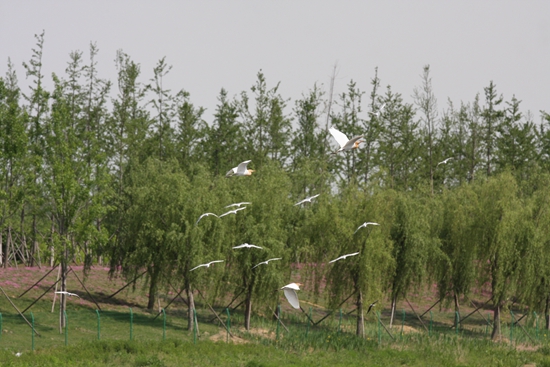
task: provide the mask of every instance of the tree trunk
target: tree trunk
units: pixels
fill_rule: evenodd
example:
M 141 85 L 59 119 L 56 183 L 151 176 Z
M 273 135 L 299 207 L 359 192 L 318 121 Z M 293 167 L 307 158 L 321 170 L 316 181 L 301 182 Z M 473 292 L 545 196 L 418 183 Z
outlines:
M 66 294 L 64 293 L 60 293 L 60 324 L 59 322 L 60 328 L 60 333 L 62 333 L 65 326 L 65 318 L 64 316 L 66 308 Z M 66 291 L 67 265 L 66 258 L 61 260 L 61 292 L 65 292 Z
M 390 320 L 389 327 L 392 328 L 395 312 L 396 306 L 396 297 L 395 295 L 392 299 L 391 308 L 391 316 Z
M 545 314 L 545 322 L 546 320 L 545 326 L 547 330 L 550 330 L 550 294 L 549 294 L 546 299 Z
M 148 300 L 147 309 L 149 310 L 153 310 L 155 305 L 156 300 L 157 286 L 157 275 L 156 270 L 154 267 L 153 269 L 149 268 L 148 272 L 150 275 L 150 282 Z
M 494 311 L 493 330 L 491 336 L 492 340 L 494 340 L 501 335 L 500 324 L 500 304 L 496 304 Z
M 357 304 L 357 320 L 356 335 L 359 336 L 364 337 L 364 320 L 363 307 L 362 292 L 358 291 L 357 301 L 356 306 Z
M 455 291 L 453 297 L 454 298 L 455 314 L 455 326 L 460 320 L 460 309 L 458 295 Z
M 245 303 L 245 321 L 244 319 L 245 325 L 245 329 L 250 332 L 250 325 L 251 311 L 252 306 L 251 301 L 251 291 L 250 289 L 247 293 Z
M 193 330 L 194 320 L 194 316 L 193 311 L 195 308 L 193 292 L 189 284 L 186 287 L 186 293 L 188 301 L 188 313 L 187 317 L 188 321 L 187 328 L 188 332 Z

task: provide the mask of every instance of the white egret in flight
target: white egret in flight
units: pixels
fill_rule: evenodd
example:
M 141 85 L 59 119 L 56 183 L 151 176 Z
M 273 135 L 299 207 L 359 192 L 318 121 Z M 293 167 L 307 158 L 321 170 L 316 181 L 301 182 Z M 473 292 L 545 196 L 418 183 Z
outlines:
M 366 228 L 369 225 L 374 225 L 379 226 L 379 224 L 374 222 L 365 222 L 359 226 L 354 233 L 354 234 L 362 228 Z
M 260 265 L 264 264 L 266 265 L 271 261 L 281 260 L 283 258 L 271 258 L 273 259 L 269 259 L 265 261 L 259 263 L 251 268 L 252 269 L 253 269 L 259 266 Z
M 203 214 L 198 218 L 198 219 L 196 223 L 196 226 L 202 218 L 208 216 L 214 216 L 218 218 L 219 218 L 219 216 L 213 213 L 208 212 Z
M 64 294 L 68 296 L 75 296 L 79 298 L 80 298 L 77 294 L 68 292 L 66 291 L 57 291 L 54 293 L 60 294 Z
M 377 112 L 369 112 L 369 114 L 370 114 L 377 117 L 378 118 L 383 110 L 386 104 L 387 103 L 383 103 L 378 109 Z
M 281 288 L 284 292 L 285 296 L 292 307 L 296 309 L 300 309 L 299 300 L 297 295 L 296 290 L 300 290 L 299 285 L 302 285 L 299 283 L 291 283 L 287 285 L 286 285 Z
M 241 203 L 236 203 L 225 206 L 225 208 L 234 207 L 240 207 L 242 205 L 248 205 L 252 203 L 250 202 L 239 202 Z
M 246 207 L 241 207 L 243 208 L 239 208 L 232 210 L 229 211 L 220 215 L 219 214 L 219 218 L 220 218 L 227 215 L 232 214 L 236 214 L 238 211 L 246 209 Z
M 378 301 L 378 300 L 370 304 L 368 308 L 367 313 L 367 315 L 376 304 Z
M 233 247 L 233 249 L 248 248 L 252 248 L 263 249 L 263 248 L 258 246 L 246 243 L 244 243 L 244 244 Z
M 329 263 L 333 263 L 340 260 L 345 259 L 348 257 L 353 256 L 355 256 L 359 254 L 359 252 L 354 252 L 356 253 L 352 253 L 344 255 L 343 255 L 333 260 L 329 261 Z
M 329 131 L 335 139 L 340 146 L 340 149 L 333 153 L 334 154 L 338 153 L 342 151 L 347 151 L 358 148 L 360 143 L 364 141 L 359 140 L 364 136 L 362 135 L 355 136 L 349 140 L 345 134 L 333 128 L 329 128 Z
M 248 169 L 247 168 L 247 164 L 251 162 L 251 160 L 246 160 L 248 161 L 241 162 L 238 166 L 233 168 L 226 173 L 226 177 L 234 176 L 250 176 L 254 170 Z
M 293 205 L 295 206 L 306 203 L 307 202 L 311 203 L 313 199 L 319 196 L 321 194 L 318 194 L 313 196 L 307 197 L 299 202 Z
M 208 263 L 199 265 L 190 270 L 190 271 L 194 271 L 196 269 L 201 267 L 205 267 L 209 268 L 212 264 L 217 263 L 224 262 L 224 260 L 216 260 Z
M 439 166 L 441 164 L 447 164 L 449 160 L 453 159 L 453 157 L 448 157 L 450 158 L 447 158 L 444 160 L 438 163 L 437 166 Z

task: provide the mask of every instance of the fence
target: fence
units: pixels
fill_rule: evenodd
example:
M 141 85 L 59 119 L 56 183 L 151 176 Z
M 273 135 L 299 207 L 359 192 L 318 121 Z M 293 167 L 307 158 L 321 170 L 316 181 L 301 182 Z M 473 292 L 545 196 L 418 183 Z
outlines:
M 157 315 L 135 312 L 130 308 L 125 312 L 113 311 L 67 310 L 64 315 L 66 328 L 59 330 L 59 313 L 41 312 L 30 312 L 25 315 L 32 325 L 32 329 L 19 314 L 0 313 L 0 348 L 16 351 L 32 350 L 50 347 L 76 344 L 83 341 L 104 340 L 119 340 L 160 341 L 168 338 L 184 340 L 195 343 L 218 336 L 215 340 L 229 342 L 236 330 L 242 329 L 244 318 L 241 312 L 230 313 L 230 309 L 220 309 L 217 320 L 208 310 L 200 310 L 194 313 L 195 326 L 191 332 L 187 330 L 187 316 L 181 311 L 168 314 L 163 310 Z M 371 312 L 365 321 L 364 339 L 385 343 L 399 343 L 422 338 L 453 338 L 458 339 L 468 338 L 489 339 L 492 328 L 491 314 L 479 314 L 477 319 L 469 318 L 469 324 L 465 323 L 467 316 L 462 319 L 454 312 L 428 312 L 421 323 L 419 316 L 408 313 L 403 309 L 395 315 L 393 327 L 389 327 L 388 315 L 383 315 L 379 312 Z M 320 314 L 314 315 L 311 307 L 302 313 L 294 311 L 282 312 L 279 306 L 273 318 L 253 317 L 252 328 L 264 330 L 264 334 L 248 334 L 248 338 L 276 342 L 283 338 L 299 336 L 301 340 L 317 337 L 313 333 L 354 335 L 356 328 L 356 318 L 351 312 L 347 314 L 340 309 L 316 324 L 312 318 L 321 319 Z M 535 312 L 518 317 L 511 310 L 509 316 L 501 325 L 501 338 L 512 343 L 531 344 L 546 343 L 548 338 L 546 332 L 539 327 L 543 322 Z

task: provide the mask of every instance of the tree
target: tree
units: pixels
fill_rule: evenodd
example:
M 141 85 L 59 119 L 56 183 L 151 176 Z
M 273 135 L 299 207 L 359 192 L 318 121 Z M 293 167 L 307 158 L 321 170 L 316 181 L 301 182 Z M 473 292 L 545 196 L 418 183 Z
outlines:
M 482 142 L 485 153 L 485 167 L 486 175 L 489 177 L 494 169 L 495 161 L 495 154 L 498 129 L 504 112 L 498 109 L 503 100 L 502 96 L 497 96 L 496 85 L 491 81 L 488 87 L 484 88 L 485 94 L 485 105 L 481 112 L 481 116 L 483 121 L 482 130 Z

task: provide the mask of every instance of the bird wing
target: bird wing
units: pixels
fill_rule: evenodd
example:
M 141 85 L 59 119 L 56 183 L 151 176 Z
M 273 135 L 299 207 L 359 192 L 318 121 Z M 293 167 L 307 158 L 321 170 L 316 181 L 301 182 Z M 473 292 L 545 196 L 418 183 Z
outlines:
M 247 160 L 247 161 L 242 162 L 238 165 L 237 169 L 237 173 L 240 174 L 244 174 L 247 170 L 247 164 L 251 162 L 251 160 Z
M 338 130 L 333 128 L 329 128 L 329 131 L 335 139 L 342 149 L 348 142 L 348 139 L 346 135 Z
M 274 258 L 266 260 L 266 264 L 267 263 L 271 261 L 281 260 L 283 258 Z
M 344 255 L 344 258 L 352 256 L 355 256 L 359 254 L 359 252 L 355 252 L 357 253 L 353 253 Z
M 359 230 L 367 225 L 366 221 L 365 223 L 361 224 L 356 230 L 354 233 L 354 234 L 358 232 Z
M 226 177 L 228 177 L 232 176 L 237 173 L 237 168 L 239 167 L 235 167 L 233 168 L 226 173 Z
M 220 215 L 219 218 L 220 218 L 227 215 L 232 214 L 236 214 L 236 210 L 232 210 L 230 211 L 229 211 Z
M 194 270 L 199 268 L 202 267 L 207 266 L 207 264 L 203 264 L 199 265 L 191 269 L 190 271 L 194 271 Z
M 370 225 L 374 225 L 379 226 L 379 224 L 374 222 L 367 222 L 366 221 L 365 226 Z
M 266 264 L 267 266 L 268 261 L 263 261 L 265 262 L 261 262 L 252 267 L 251 269 L 253 269 L 259 266 L 259 265 Z
M 299 205 L 305 202 L 307 200 L 305 199 L 303 200 L 302 200 L 295 204 L 293 205 L 295 206 Z
M 282 289 L 287 289 L 300 290 L 299 285 L 295 283 L 292 283 L 288 284 L 281 288 Z
M 262 247 L 255 245 L 249 245 L 249 247 L 251 247 L 259 249 L 264 249 Z
M 217 263 L 224 262 L 224 260 L 214 260 L 216 261 L 212 261 L 207 264 L 210 265 L 214 263 Z
M 284 293 L 286 298 L 290 304 L 293 308 L 298 309 L 300 308 L 299 300 L 295 290 L 293 289 L 284 289 Z
M 313 199 L 314 199 L 320 195 L 321 194 L 318 194 L 311 196 L 307 198 L 309 202 L 310 201 Z
M 200 223 L 199 222 L 203 217 L 212 215 L 219 218 L 216 214 L 212 213 L 205 213 L 201 215 L 197 221 L 196 224 Z
M 355 136 L 342 146 L 343 149 L 350 149 L 354 146 L 355 142 L 364 137 L 362 136 L 364 135 L 357 135 L 359 136 Z
M 331 263 L 333 263 L 343 258 L 344 257 L 339 257 L 333 260 L 329 261 L 329 265 Z
M 232 249 L 239 249 L 245 247 L 244 243 L 243 245 L 240 245 L 232 247 Z

